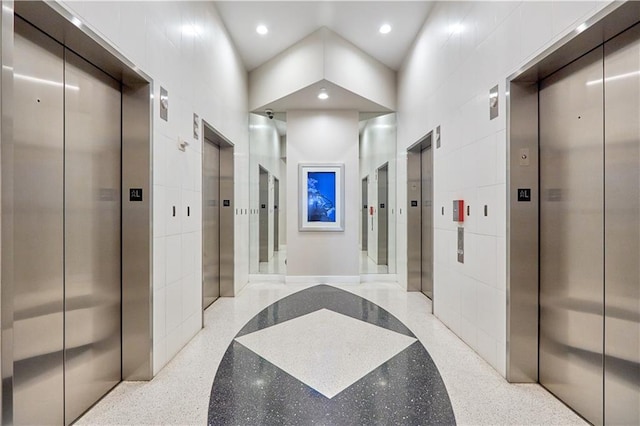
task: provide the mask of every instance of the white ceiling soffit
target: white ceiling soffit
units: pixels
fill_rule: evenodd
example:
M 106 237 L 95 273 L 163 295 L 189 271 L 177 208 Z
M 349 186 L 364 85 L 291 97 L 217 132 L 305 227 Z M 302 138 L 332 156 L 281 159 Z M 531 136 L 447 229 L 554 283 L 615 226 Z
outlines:
M 365 112 L 375 112 L 379 114 L 390 113 L 389 109 L 326 80 L 322 80 L 274 101 L 253 112 L 264 113 L 265 109 L 270 109 L 274 111 L 303 110 L 355 110 Z M 329 96 L 329 98 L 325 100 L 318 99 L 317 95 L 323 87 Z
M 236 1 L 215 1 L 217 8 L 243 60 L 247 70 L 251 71 L 284 50 L 323 26 L 327 27 L 349 41 L 368 54 L 394 70 L 398 70 L 405 55 L 426 19 L 433 3 L 428 1 Z M 384 22 L 392 26 L 392 31 L 385 35 L 379 33 L 379 28 Z M 270 32 L 263 36 L 256 33 L 257 25 L 266 25 Z

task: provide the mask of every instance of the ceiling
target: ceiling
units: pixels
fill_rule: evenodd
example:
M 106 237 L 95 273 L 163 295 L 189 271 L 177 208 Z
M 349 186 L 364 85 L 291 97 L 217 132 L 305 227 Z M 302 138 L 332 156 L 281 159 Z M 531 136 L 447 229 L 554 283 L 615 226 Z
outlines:
M 432 2 L 422 1 L 237 1 L 216 1 L 216 6 L 229 33 L 242 58 L 247 70 L 251 71 L 321 27 L 327 27 L 392 69 L 397 71 L 432 7 Z M 256 27 L 261 24 L 269 27 L 269 33 L 262 36 L 256 33 Z M 392 31 L 385 35 L 379 33 L 378 29 L 385 23 L 392 25 Z

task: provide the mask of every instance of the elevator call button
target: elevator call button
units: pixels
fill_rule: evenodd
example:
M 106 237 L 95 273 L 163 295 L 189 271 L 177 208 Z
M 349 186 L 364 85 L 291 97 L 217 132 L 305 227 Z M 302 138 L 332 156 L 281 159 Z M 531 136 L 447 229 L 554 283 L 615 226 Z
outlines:
M 141 188 L 130 188 L 129 192 L 130 194 L 130 200 L 131 202 L 138 201 L 143 201 L 143 189 Z

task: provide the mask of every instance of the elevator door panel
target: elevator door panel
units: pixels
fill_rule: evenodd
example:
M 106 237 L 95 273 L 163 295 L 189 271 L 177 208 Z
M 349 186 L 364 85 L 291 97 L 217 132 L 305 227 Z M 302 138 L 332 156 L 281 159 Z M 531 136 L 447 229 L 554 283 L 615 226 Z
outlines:
M 279 208 L 278 210 L 280 192 L 279 187 L 279 180 L 274 178 L 274 219 L 273 217 L 274 235 L 273 239 L 274 241 L 274 251 L 279 251 Z
M 361 251 L 368 251 L 368 219 L 369 215 L 368 198 L 368 178 L 362 179 L 362 202 L 361 227 Z
M 388 193 L 388 166 L 386 165 L 378 169 L 377 178 L 378 176 L 378 249 L 378 254 L 377 265 L 388 265 Z
M 604 68 L 605 74 L 605 293 L 605 383 L 605 424 L 640 424 L 640 272 L 638 264 L 640 257 L 640 45 L 640 26 L 636 26 L 606 44 Z
M 13 238 L 14 274 L 14 385 L 13 406 L 14 424 L 62 424 L 64 420 L 63 377 L 63 299 L 64 295 L 63 272 L 63 164 L 64 160 L 63 91 L 63 47 L 17 18 L 15 25 L 14 88 L 14 197 Z
M 220 189 L 220 148 L 205 139 L 204 150 L 203 175 L 204 186 L 203 191 L 204 201 L 203 224 L 204 228 L 203 247 L 203 308 L 209 307 L 220 295 Z
M 120 190 L 121 162 L 121 95 L 119 83 L 67 49 L 65 57 L 65 330 L 65 423 L 73 421 L 121 380 L 121 222 Z
M 603 131 L 602 48 L 598 48 L 541 82 L 540 91 L 540 318 L 539 378 L 540 383 L 594 424 L 602 424 L 603 378 L 603 232 Z
M 269 201 L 268 172 L 264 169 L 260 167 L 259 176 L 259 262 L 269 262 Z
M 421 258 L 421 289 L 424 294 L 431 299 L 433 299 L 433 238 L 432 197 L 432 153 L 431 146 L 421 152 L 421 230 L 421 236 L 422 240 L 421 245 L 422 249 Z

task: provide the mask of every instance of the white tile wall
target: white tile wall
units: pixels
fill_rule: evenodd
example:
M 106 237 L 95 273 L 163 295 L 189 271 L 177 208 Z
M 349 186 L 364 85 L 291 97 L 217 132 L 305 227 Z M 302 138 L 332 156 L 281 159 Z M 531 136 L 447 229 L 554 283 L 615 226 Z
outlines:
M 506 368 L 506 145 L 505 81 L 508 76 L 588 18 L 607 5 L 607 1 L 535 2 L 478 2 L 440 2 L 436 4 L 417 38 L 398 75 L 398 158 L 404 158 L 407 148 L 437 126 L 442 125 L 442 147 L 434 152 L 435 299 L 434 306 L 436 315 L 504 376 Z M 465 264 L 458 264 L 456 257 L 456 225 L 451 218 L 451 201 L 462 197 L 471 208 L 472 215 L 465 218 Z M 398 222 L 398 278 L 406 286 L 406 220 L 400 216 Z M 398 161 L 398 206 L 406 205 L 406 161 Z M 488 92 L 496 83 L 499 87 L 500 116 L 489 121 Z M 485 203 L 488 207 L 488 216 L 484 218 L 483 209 Z M 442 206 L 446 208 L 444 217 L 439 213 Z
M 160 120 L 158 105 L 154 105 L 153 130 L 153 165 L 154 293 L 153 297 L 154 351 L 153 369 L 156 374 L 201 327 L 201 188 L 202 170 L 201 142 L 192 138 L 192 113 L 196 113 L 235 144 L 235 208 L 248 208 L 248 117 L 247 74 L 212 3 L 193 1 L 156 2 L 120 1 L 66 1 L 61 4 L 153 79 L 154 98 L 158 99 L 161 86 L 169 91 L 169 121 Z M 240 290 L 248 279 L 248 216 L 236 216 L 235 256 L 236 262 L 235 279 L 236 292 Z M 190 142 L 185 153 L 177 149 L 179 137 Z M 196 31 L 196 35 L 183 31 L 187 26 Z M 192 211 L 187 217 L 187 205 Z M 174 218 L 172 206 L 177 210 Z

